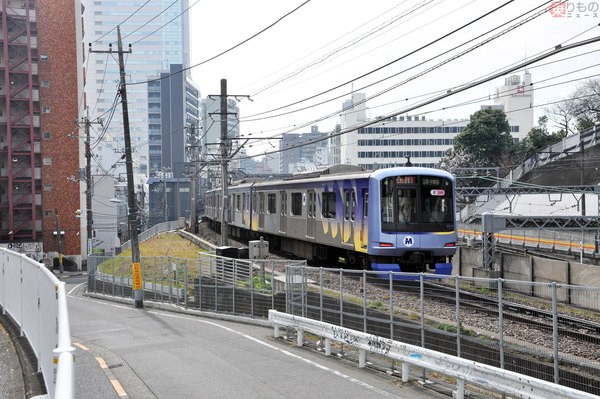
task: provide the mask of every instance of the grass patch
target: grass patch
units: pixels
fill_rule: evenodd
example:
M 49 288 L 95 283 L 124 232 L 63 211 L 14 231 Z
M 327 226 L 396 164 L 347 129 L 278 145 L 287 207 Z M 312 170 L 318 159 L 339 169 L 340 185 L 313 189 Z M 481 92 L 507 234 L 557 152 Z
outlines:
M 183 273 L 183 265 L 185 262 L 189 266 L 194 266 L 198 258 L 198 252 L 206 252 L 205 250 L 182 237 L 176 233 L 163 233 L 143 242 L 139 245 L 142 268 L 145 281 L 161 281 L 174 280 L 179 272 L 181 275 L 178 280 L 182 279 Z M 128 249 L 117 256 L 107 259 L 98 266 L 99 272 L 119 277 L 131 277 L 131 264 L 132 250 Z M 195 267 L 188 267 L 188 278 L 192 278 L 196 276 L 197 272 Z M 169 265 L 167 257 L 171 257 L 171 262 Z

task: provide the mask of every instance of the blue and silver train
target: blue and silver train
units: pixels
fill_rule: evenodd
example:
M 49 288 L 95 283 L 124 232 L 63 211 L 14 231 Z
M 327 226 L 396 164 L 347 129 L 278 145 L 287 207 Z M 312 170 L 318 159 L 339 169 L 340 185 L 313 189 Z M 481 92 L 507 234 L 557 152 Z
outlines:
M 230 236 L 253 240 L 263 236 L 271 247 L 306 259 L 333 262 L 344 261 L 346 266 L 380 271 L 423 272 L 450 275 L 452 270 L 451 260 L 456 250 L 457 237 L 455 215 L 455 178 L 443 170 L 415 167 L 398 167 L 364 172 L 357 167 L 346 165 L 335 165 L 322 170 L 299 174 L 286 180 L 244 181 L 232 184 L 228 189 L 228 199 L 225 213 L 221 208 L 221 188 L 208 191 L 205 203 L 206 217 L 218 228 L 225 215 Z

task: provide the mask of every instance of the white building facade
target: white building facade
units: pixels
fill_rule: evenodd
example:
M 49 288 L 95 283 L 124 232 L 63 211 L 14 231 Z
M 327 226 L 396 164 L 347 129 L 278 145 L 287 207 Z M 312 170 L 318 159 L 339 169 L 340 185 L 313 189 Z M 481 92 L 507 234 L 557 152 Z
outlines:
M 449 149 L 453 147 L 455 138 L 469 123 L 469 119 L 431 120 L 419 115 L 408 115 L 389 118 L 369 120 L 367 114 L 366 95 L 362 93 L 354 93 L 350 99 L 344 102 L 341 117 L 341 131 L 370 122 L 374 122 L 367 126 L 339 135 L 335 135 L 329 142 L 329 153 L 332 163 L 350 164 L 360 166 L 368 170 L 405 165 L 409 159 L 413 166 L 436 167 Z M 490 107 L 502 109 L 506 113 L 511 129 L 511 134 L 515 140 L 523 140 L 533 126 L 533 94 L 530 74 L 526 73 L 522 77 L 515 75 L 507 78 L 504 86 L 497 90 L 493 105 L 482 105 L 481 108 Z

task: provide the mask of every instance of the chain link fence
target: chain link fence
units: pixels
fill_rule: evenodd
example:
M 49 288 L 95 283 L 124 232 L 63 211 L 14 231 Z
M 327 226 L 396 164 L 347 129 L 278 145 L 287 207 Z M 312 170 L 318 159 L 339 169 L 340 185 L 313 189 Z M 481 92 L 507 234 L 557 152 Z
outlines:
M 548 283 L 534 283 L 506 280 L 344 270 L 307 267 L 305 261 L 250 260 L 229 258 L 201 252 L 197 259 L 181 259 L 166 257 L 142 257 L 144 300 L 173 304 L 188 309 L 265 319 L 270 309 L 310 318 L 371 334 L 378 339 L 389 339 L 423 347 L 553 382 L 600 396 L 600 288 Z M 88 292 L 126 298 L 132 298 L 130 260 L 123 258 L 90 257 Z M 369 365 L 392 373 L 398 371 L 395 364 L 388 358 L 372 353 L 369 357 Z M 359 357 L 348 344 L 332 348 L 340 356 Z M 306 344 L 322 350 L 320 336 L 305 340 Z

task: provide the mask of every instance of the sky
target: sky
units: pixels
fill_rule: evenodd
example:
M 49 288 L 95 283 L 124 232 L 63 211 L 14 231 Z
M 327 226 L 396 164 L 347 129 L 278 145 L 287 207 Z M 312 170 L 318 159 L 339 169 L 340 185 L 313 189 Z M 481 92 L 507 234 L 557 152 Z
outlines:
M 566 1 L 564 13 L 559 9 L 548 11 L 551 2 L 532 0 L 497 1 L 481 0 L 285 0 L 232 0 L 228 1 L 190 0 L 192 76 L 200 88 L 202 97 L 220 93 L 220 80 L 227 79 L 227 93 L 238 97 L 241 136 L 253 139 L 246 144 L 248 154 L 259 155 L 271 148 L 264 139 L 290 132 L 298 133 L 309 132 L 311 125 L 318 125 L 320 132 L 331 132 L 338 122 L 343 101 L 353 92 L 367 93 L 368 118 L 401 113 L 405 109 L 549 52 L 558 45 L 562 46 L 600 36 L 600 0 Z M 548 104 L 569 97 L 580 83 L 600 73 L 599 61 L 600 41 L 560 53 L 528 66 L 534 86 L 535 119 L 547 112 Z M 483 104 L 491 104 L 494 92 L 510 74 L 409 112 L 408 115 L 425 115 L 427 119 L 466 119 Z M 538 17 L 532 18 L 537 11 L 544 11 Z

